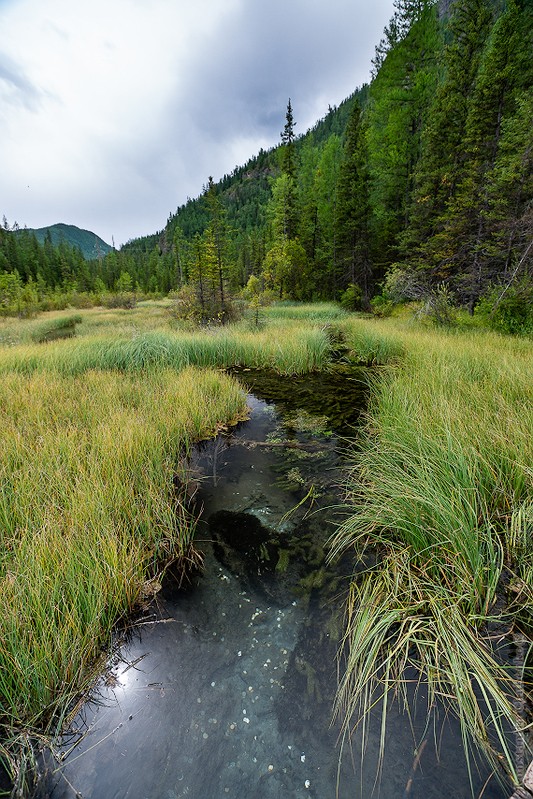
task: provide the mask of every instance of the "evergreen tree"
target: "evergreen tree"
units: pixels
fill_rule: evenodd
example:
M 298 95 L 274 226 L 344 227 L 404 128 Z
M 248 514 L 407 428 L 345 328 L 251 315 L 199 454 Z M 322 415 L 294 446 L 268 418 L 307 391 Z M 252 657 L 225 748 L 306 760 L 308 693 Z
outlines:
M 296 124 L 294 121 L 291 99 L 289 97 L 286 113 L 286 120 L 284 129 L 281 133 L 282 153 L 282 169 L 284 173 L 288 175 L 293 179 L 296 177 L 295 147 L 294 145 L 295 137 L 294 128 Z
M 436 9 L 434 2 L 421 0 L 403 9 L 401 21 L 410 26 L 404 37 L 387 55 L 371 87 L 368 114 L 369 131 L 368 136 L 371 182 L 371 202 L 374 212 L 374 232 L 379 260 L 384 266 L 398 259 L 398 237 L 405 227 L 413 191 L 415 170 L 420 156 L 421 136 L 429 103 L 434 94 L 438 79 L 438 57 L 441 45 L 441 36 Z
M 338 182 L 343 153 L 342 141 L 338 135 L 332 134 L 327 141 L 322 151 L 316 172 L 314 189 L 317 205 L 317 222 L 319 234 L 315 258 L 317 276 L 315 281 L 320 288 L 319 292 L 320 296 L 328 298 L 336 298 L 342 285 L 340 270 L 340 261 L 338 235 Z
M 368 307 L 372 286 L 372 269 L 370 253 L 370 212 L 368 162 L 366 146 L 366 131 L 359 105 L 355 104 L 348 122 L 344 146 L 344 156 L 340 166 L 338 185 L 338 208 L 337 215 L 338 237 L 341 257 L 345 266 L 344 273 L 344 287 L 349 283 L 360 286 L 364 305 Z
M 421 140 L 421 155 L 415 174 L 415 191 L 409 214 L 409 224 L 402 238 L 402 252 L 412 254 L 420 246 L 422 260 L 428 265 L 433 261 L 432 244 L 427 242 L 442 226 L 441 216 L 450 200 L 455 194 L 464 169 L 465 153 L 464 141 L 468 111 L 476 82 L 481 57 L 492 22 L 492 14 L 487 0 L 459 0 L 454 4 L 447 34 L 448 41 L 444 53 L 444 76 L 438 87 L 428 115 L 428 121 Z
M 212 177 L 210 176 L 205 194 L 206 202 L 210 217 L 210 222 L 205 234 L 206 252 L 209 262 L 209 274 L 213 276 L 217 288 L 218 298 L 215 304 L 220 306 L 219 315 L 224 322 L 227 314 L 225 284 L 227 277 L 227 265 L 226 261 L 228 244 L 225 211 L 217 195 L 216 188 Z
M 533 85 L 533 7 L 524 0 L 508 0 L 506 8 L 494 24 L 481 61 L 467 116 L 464 146 L 465 152 L 465 164 L 456 194 L 447 207 L 440 241 L 442 248 L 441 262 L 456 290 L 460 300 L 467 303 L 471 313 L 479 298 L 491 282 L 498 281 L 508 268 L 509 256 L 503 259 L 494 245 L 504 206 L 494 197 L 493 186 L 498 184 L 506 158 L 502 145 L 502 133 L 507 122 L 523 113 L 525 107 L 520 105 L 520 101 Z M 529 163 L 527 153 L 531 146 L 531 132 L 524 134 L 520 148 L 525 164 Z M 507 227 L 513 227 L 509 218 L 512 214 L 512 191 L 507 198 Z M 523 201 L 515 196 L 515 201 L 522 207 Z

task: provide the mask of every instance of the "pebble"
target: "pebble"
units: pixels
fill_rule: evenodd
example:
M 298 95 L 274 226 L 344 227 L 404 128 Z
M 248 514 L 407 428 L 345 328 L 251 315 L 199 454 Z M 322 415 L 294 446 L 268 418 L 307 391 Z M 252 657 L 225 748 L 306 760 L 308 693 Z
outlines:
M 306 780 L 304 784 L 305 788 L 308 789 L 309 789 L 311 784 L 309 780 Z
M 274 767 L 271 763 L 268 767 L 268 771 L 271 772 L 274 770 Z

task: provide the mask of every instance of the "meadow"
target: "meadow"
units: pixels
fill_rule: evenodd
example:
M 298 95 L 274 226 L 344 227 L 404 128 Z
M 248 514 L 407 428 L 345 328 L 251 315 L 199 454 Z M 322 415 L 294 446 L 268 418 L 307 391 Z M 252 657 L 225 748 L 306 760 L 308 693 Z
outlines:
M 0 434 L 3 457 L 0 466 L 0 700 L 5 759 L 15 778 L 21 762 L 15 744 L 32 733 L 49 733 L 59 725 L 70 702 L 90 682 L 115 625 L 155 591 L 166 564 L 194 562 L 194 523 L 182 505 L 186 455 L 193 443 L 246 416 L 245 397 L 237 382 L 221 369 L 231 366 L 270 368 L 285 376 L 327 369 L 332 351 L 342 337 L 347 361 L 375 365 L 367 422 L 348 474 L 346 518 L 331 544 L 332 557 L 348 548 L 365 570 L 350 586 L 347 612 L 346 649 L 337 707 L 347 733 L 367 714 L 378 692 L 388 697 L 401 690 L 406 666 L 417 666 L 429 686 L 429 706 L 437 695 L 451 706 L 463 723 L 465 746 L 472 738 L 514 770 L 516 758 L 504 729 L 523 723 L 517 714 L 516 665 L 499 658 L 492 638 L 531 636 L 533 588 L 532 341 L 477 331 L 438 331 L 406 318 L 374 319 L 345 314 L 332 304 L 275 306 L 263 310 L 259 327 L 245 320 L 229 327 L 195 331 L 174 322 L 164 301 L 143 303 L 130 310 L 90 309 L 49 313 L 32 320 L 0 319 Z M 47 329 L 68 330 L 68 337 L 46 339 Z

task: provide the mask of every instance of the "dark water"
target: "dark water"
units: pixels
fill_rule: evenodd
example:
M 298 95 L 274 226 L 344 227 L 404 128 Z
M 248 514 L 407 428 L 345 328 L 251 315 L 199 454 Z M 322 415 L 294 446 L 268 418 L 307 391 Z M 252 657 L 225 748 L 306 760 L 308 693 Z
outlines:
M 240 375 L 257 394 L 249 396 L 251 418 L 230 435 L 200 447 L 190 471 L 197 484 L 196 504 L 203 509 L 197 543 L 205 554 L 205 568 L 185 591 L 166 585 L 140 619 L 73 724 L 72 734 L 61 739 L 56 761 L 48 756 L 48 775 L 38 794 L 56 799 L 225 799 L 280 799 L 284 797 L 323 799 L 361 799 L 372 795 L 388 799 L 467 799 L 471 793 L 457 728 L 440 713 L 426 729 L 423 690 L 419 697 L 421 712 L 411 717 L 395 707 L 388 718 L 386 757 L 377 780 L 379 725 L 371 724 L 363 752 L 359 731 L 341 753 L 338 725 L 332 723 L 343 600 L 351 567 L 349 560 L 328 567 L 324 548 L 338 514 L 343 463 L 341 438 L 355 424 L 364 400 L 364 374 L 315 380 L 271 380 L 260 385 L 255 374 Z M 482 795 L 487 799 L 500 799 L 506 795 L 491 781 Z M 488 775 L 473 774 L 475 796 L 480 793 Z M 260 392 L 276 399 L 276 404 L 258 399 Z

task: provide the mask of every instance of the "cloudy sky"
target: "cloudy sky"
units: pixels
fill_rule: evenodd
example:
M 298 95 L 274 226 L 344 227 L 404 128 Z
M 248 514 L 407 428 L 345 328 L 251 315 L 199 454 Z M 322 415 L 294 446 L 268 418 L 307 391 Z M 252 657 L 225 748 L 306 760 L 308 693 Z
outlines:
M 291 96 L 298 133 L 302 133 L 368 79 L 373 50 L 394 8 L 390 0 L 226 0 L 0 0 L 0 216 L 33 228 L 64 221 L 94 231 L 110 244 L 113 237 L 117 246 L 131 238 L 161 230 L 169 214 L 189 197 L 197 197 L 210 174 L 217 180 L 263 148 L 277 144 L 284 124 L 287 101 Z

